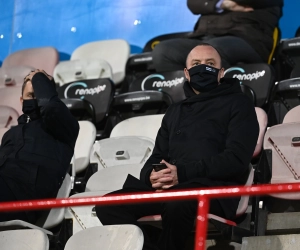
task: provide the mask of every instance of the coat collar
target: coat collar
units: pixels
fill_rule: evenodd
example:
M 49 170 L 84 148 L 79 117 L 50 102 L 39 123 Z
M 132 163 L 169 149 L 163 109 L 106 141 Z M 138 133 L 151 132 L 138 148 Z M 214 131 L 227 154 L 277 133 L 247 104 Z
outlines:
M 217 87 L 208 92 L 201 93 L 197 95 L 193 90 L 190 85 L 188 81 L 185 82 L 183 87 L 184 89 L 185 94 L 187 98 L 184 102 L 195 102 L 202 101 L 213 98 L 219 96 L 227 95 L 235 93 L 242 93 L 238 79 L 234 78 L 222 78 L 221 80 L 221 84 Z
M 28 123 L 32 121 L 38 120 L 40 117 L 41 116 L 33 115 L 31 117 L 27 116 L 29 115 L 23 114 L 20 116 L 19 116 L 18 120 L 18 124 L 24 124 Z

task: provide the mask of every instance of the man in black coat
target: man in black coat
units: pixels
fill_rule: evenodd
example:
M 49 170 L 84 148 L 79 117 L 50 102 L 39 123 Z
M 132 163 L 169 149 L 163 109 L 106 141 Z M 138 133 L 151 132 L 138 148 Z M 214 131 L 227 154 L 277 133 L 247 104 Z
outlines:
M 139 180 L 129 175 L 122 189 L 113 193 L 125 193 L 141 191 L 158 191 L 220 186 L 241 185 L 245 184 L 249 171 L 249 166 L 258 138 L 259 128 L 254 106 L 250 99 L 242 93 L 238 79 L 223 79 L 224 70 L 221 66 L 221 58 L 218 52 L 211 46 L 207 44 L 202 44 L 194 48 L 188 55 L 184 71 L 188 81 L 183 85 L 187 99 L 170 106 L 162 121 L 161 127 L 158 132 L 153 153 L 142 168 Z M 161 214 L 163 229 L 158 243 L 159 248 L 155 247 L 144 232 L 145 239 L 144 249 L 182 250 L 189 235 L 194 226 L 197 208 L 197 201 L 178 201 L 157 203 L 110 206 L 102 206 L 96 207 L 97 216 L 104 225 L 115 224 L 134 224 L 140 226 L 137 220 L 143 216 Z M 230 219 L 234 217 L 239 203 L 239 198 L 212 200 L 210 204 L 210 213 Z M 166 163 L 167 168 L 157 172 L 153 170 L 153 164 Z
M 63 102 L 58 98 L 53 78 L 40 70 L 35 70 L 25 77 L 22 92 L 21 101 L 23 113 L 18 119 L 18 125 L 12 128 L 4 134 L 0 148 L 0 202 L 9 201 L 16 201 L 34 199 L 55 198 L 69 168 L 79 130 L 79 125 Z M 34 223 L 37 218 L 37 212 L 32 211 L 30 212 L 0 213 L 0 221 L 19 219 Z
M 240 62 L 247 63 L 259 63 L 263 62 L 267 63 L 273 47 L 273 34 L 275 27 L 278 27 L 278 23 L 282 13 L 283 0 L 191 0 L 187 0 L 188 7 L 193 14 L 201 15 L 194 27 L 194 31 L 186 38 L 171 39 L 163 41 L 156 46 L 153 51 L 153 61 L 156 71 L 160 72 L 165 71 L 180 70 L 184 67 L 186 57 L 190 50 L 201 42 L 209 43 L 217 49 L 221 55 L 225 69 Z

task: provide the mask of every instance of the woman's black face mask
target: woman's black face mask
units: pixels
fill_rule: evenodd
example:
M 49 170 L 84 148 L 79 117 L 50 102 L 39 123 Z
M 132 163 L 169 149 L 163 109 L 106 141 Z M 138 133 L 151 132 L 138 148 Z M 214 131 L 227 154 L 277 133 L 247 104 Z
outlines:
M 220 69 L 215 68 L 208 65 L 202 64 L 193 67 L 188 70 L 189 71 L 190 79 L 190 85 L 196 90 L 200 92 L 207 92 L 215 88 L 219 85 L 218 78 L 218 76 Z
M 36 99 L 32 99 L 24 100 L 23 98 L 23 105 L 22 109 L 23 113 L 29 116 L 30 120 L 35 120 L 40 117 L 40 113 L 37 101 Z

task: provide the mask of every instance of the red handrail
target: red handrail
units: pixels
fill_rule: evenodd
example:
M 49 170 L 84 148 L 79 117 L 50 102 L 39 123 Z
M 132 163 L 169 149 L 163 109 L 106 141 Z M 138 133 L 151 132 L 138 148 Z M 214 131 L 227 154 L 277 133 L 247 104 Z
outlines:
M 261 195 L 277 193 L 288 193 L 300 191 L 300 184 L 295 183 L 293 184 L 276 184 L 260 185 L 246 186 L 224 187 L 204 189 L 186 190 L 180 191 L 152 193 L 144 193 L 120 195 L 113 195 L 102 197 L 87 197 L 77 198 L 55 199 L 36 200 L 12 202 L 4 202 L 0 203 L 0 212 L 9 211 L 46 209 L 62 207 L 92 205 L 108 205 L 124 203 L 131 203 L 152 202 L 165 201 L 198 199 L 199 203 L 196 225 L 195 250 L 205 250 L 206 230 L 208 221 L 207 216 L 209 209 L 209 203 L 210 199 L 215 198 L 230 197 L 246 195 L 252 196 L 253 195 Z

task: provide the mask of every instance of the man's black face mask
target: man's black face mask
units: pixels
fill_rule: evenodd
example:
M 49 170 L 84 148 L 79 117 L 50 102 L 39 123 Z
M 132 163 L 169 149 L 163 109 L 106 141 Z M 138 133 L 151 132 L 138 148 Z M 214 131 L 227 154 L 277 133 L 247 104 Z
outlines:
M 26 100 L 23 99 L 23 105 L 22 109 L 23 113 L 30 117 L 30 120 L 34 120 L 38 118 L 40 115 L 40 113 L 37 101 L 36 99 L 32 99 Z
M 191 87 L 200 92 L 207 92 L 217 87 L 219 83 L 218 81 L 218 77 L 219 69 L 210 66 L 208 65 L 202 64 L 193 67 L 188 70 L 189 71 L 190 79 L 190 83 Z

